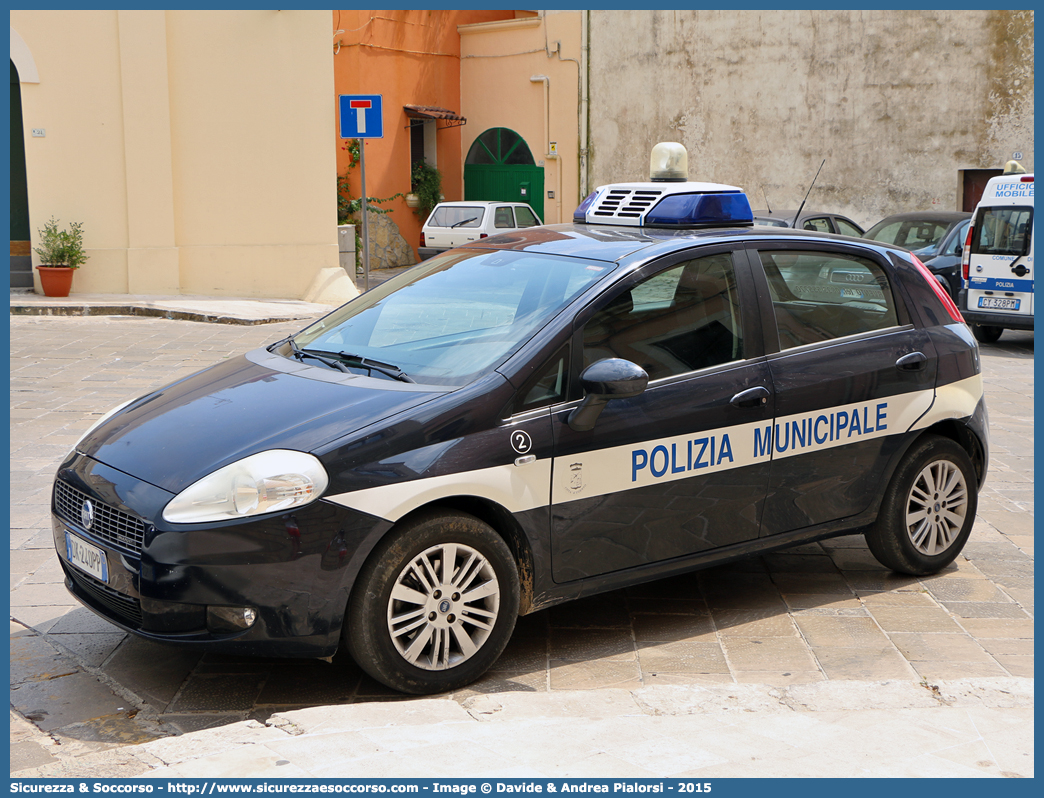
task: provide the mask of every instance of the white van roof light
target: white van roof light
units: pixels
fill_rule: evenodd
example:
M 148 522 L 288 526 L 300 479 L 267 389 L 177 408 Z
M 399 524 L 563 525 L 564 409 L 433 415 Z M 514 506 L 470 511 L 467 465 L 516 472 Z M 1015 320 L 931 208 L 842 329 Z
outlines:
M 623 183 L 600 186 L 582 202 L 573 215 L 573 223 L 606 224 L 641 227 L 695 228 L 753 225 L 753 217 L 749 201 L 742 189 L 729 185 L 687 181 L 687 155 L 683 146 L 671 141 L 654 146 L 650 159 L 651 180 L 647 183 Z

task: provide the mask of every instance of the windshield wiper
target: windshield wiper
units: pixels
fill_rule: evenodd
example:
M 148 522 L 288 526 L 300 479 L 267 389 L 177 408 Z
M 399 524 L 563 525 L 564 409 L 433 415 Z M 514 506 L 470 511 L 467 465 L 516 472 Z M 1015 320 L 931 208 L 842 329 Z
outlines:
M 302 362 L 306 356 L 317 360 L 344 373 L 351 373 L 349 369 L 342 363 L 336 360 L 299 347 L 291 336 L 287 340 L 294 356 Z
M 349 362 L 350 367 L 363 368 L 371 372 L 375 371 L 397 380 L 410 383 L 416 382 L 395 365 L 369 359 L 363 356 L 341 351 L 335 352 L 328 352 L 324 350 L 320 354 L 328 356 L 335 356 Z M 311 354 L 307 350 L 304 354 Z
M 362 367 L 372 371 L 376 371 L 397 380 L 409 383 L 415 383 L 415 381 L 395 365 L 372 360 L 368 359 L 364 357 L 344 352 L 337 352 L 338 356 L 356 362 Z
M 479 217 L 474 217 L 472 218 L 463 220 L 457 223 L 450 225 L 450 229 L 453 229 L 462 225 L 477 221 Z

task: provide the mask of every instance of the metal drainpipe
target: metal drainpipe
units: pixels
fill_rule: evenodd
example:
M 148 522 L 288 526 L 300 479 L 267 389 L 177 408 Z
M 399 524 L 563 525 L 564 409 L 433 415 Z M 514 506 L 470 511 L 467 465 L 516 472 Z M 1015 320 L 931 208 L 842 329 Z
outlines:
M 591 10 L 582 11 L 580 67 L 581 98 L 580 141 L 579 157 L 580 161 L 579 179 L 580 183 L 579 198 L 581 202 L 589 193 L 588 181 L 589 157 L 588 153 L 589 99 L 589 40 L 590 32 L 589 28 Z
M 534 75 L 530 77 L 530 82 L 543 82 L 544 104 L 544 134 L 545 144 L 544 151 L 546 160 L 559 160 L 558 154 L 550 152 L 549 121 L 550 112 L 549 103 L 549 77 L 545 75 Z M 562 166 L 560 161 L 557 168 L 558 174 L 558 189 L 556 193 L 556 208 L 557 222 L 561 222 L 561 200 Z

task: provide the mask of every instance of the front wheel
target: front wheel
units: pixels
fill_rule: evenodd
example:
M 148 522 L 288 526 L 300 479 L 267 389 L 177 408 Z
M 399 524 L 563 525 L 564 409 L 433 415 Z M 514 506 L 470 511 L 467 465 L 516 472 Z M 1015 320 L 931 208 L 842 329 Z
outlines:
M 512 633 L 519 608 L 519 584 L 516 564 L 506 543 L 492 528 L 473 516 L 455 512 L 429 513 L 403 525 L 377 546 L 360 573 L 350 600 L 344 638 L 352 655 L 361 668 L 378 681 L 394 689 L 411 694 L 431 694 L 460 688 L 479 678 L 500 656 Z
M 986 326 L 974 324 L 970 327 L 974 336 L 980 343 L 993 343 L 1000 339 L 1004 328 L 996 326 Z
M 869 548 L 879 562 L 895 571 L 915 575 L 925 575 L 937 572 L 953 561 L 966 543 L 973 525 L 977 506 L 977 482 L 973 464 L 964 449 L 948 438 L 930 435 L 916 442 L 897 469 L 885 493 L 878 518 L 866 535 Z

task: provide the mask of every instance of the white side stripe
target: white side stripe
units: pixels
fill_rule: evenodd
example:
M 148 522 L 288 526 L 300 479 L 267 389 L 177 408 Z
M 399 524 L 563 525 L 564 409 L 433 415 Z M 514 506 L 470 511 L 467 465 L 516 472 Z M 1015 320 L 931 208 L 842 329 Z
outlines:
M 620 492 L 661 482 L 679 480 L 805 454 L 927 427 L 944 419 L 970 417 L 983 394 L 981 374 L 937 389 L 913 392 L 760 422 L 719 428 L 538 461 L 520 466 L 510 464 L 381 486 L 326 497 L 337 504 L 393 521 L 432 501 L 453 496 L 478 496 L 497 503 L 512 513 Z
M 977 374 L 963 380 L 938 387 L 936 391 L 936 400 L 933 405 L 914 425 L 914 429 L 923 429 L 950 418 L 964 418 L 972 415 L 984 392 L 982 374 Z
M 329 501 L 394 522 L 413 510 L 430 502 L 453 496 L 478 496 L 496 502 L 513 514 L 548 505 L 550 499 L 551 459 L 544 459 L 520 466 L 511 464 L 387 485 L 326 497 Z

